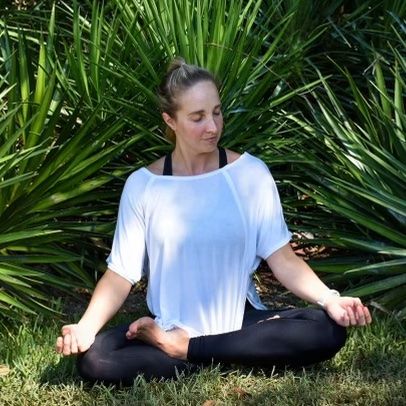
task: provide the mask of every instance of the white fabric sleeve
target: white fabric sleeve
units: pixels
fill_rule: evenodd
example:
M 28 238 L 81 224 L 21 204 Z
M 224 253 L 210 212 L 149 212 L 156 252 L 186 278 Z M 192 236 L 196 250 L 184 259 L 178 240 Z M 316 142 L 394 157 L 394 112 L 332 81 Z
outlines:
M 257 255 L 265 260 L 274 252 L 289 242 L 291 238 L 291 234 L 288 229 L 284 219 L 283 213 L 278 191 L 274 179 L 264 163 L 265 172 L 261 184 L 261 190 L 259 194 L 260 198 L 258 203 L 257 220 Z
M 133 284 L 141 279 L 146 258 L 145 237 L 145 224 L 142 204 L 145 188 L 145 182 L 135 173 L 129 177 L 124 187 L 120 202 L 116 227 L 111 252 L 107 260 L 108 268 L 115 272 L 129 281 Z

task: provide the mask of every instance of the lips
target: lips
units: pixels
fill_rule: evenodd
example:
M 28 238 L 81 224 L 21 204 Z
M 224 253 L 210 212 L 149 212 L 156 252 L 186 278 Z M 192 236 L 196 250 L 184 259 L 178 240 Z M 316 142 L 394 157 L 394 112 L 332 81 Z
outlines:
M 211 143 L 213 143 L 217 142 L 217 137 L 215 136 L 216 137 L 212 137 L 204 139 L 204 141 Z

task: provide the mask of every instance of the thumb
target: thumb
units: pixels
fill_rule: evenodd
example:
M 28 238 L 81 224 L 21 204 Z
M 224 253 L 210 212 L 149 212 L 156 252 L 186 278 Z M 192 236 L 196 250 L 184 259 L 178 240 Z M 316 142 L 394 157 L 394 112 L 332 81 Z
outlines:
M 344 309 L 340 306 L 334 303 L 332 303 L 328 308 L 328 313 L 331 318 L 338 324 L 344 327 L 347 327 L 349 323 L 349 319 L 346 310 Z

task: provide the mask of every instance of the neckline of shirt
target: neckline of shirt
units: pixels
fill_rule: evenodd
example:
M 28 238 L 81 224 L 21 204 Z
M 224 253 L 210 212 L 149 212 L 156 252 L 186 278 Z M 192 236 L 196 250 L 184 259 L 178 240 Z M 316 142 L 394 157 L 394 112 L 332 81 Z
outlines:
M 228 169 L 237 164 L 250 153 L 244 151 L 237 159 L 221 168 L 216 169 L 212 171 L 206 173 L 195 175 L 187 175 L 183 176 L 179 175 L 172 175 L 170 176 L 161 174 L 159 175 L 152 172 L 145 167 L 140 168 L 143 172 L 147 173 L 151 177 L 163 179 L 184 180 L 192 180 L 204 178 L 211 176 L 213 176 L 228 170 Z

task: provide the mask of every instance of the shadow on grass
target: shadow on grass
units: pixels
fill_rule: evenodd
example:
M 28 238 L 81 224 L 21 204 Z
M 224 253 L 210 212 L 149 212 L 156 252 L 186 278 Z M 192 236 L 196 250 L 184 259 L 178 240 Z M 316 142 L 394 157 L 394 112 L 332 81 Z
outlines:
M 62 357 L 62 355 L 58 363 L 48 365 L 43 371 L 40 377 L 40 384 L 54 385 L 58 385 L 65 384 L 63 385 L 77 384 L 81 382 L 81 379 L 78 375 L 76 369 L 76 357 Z

